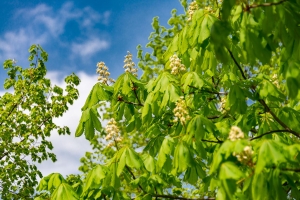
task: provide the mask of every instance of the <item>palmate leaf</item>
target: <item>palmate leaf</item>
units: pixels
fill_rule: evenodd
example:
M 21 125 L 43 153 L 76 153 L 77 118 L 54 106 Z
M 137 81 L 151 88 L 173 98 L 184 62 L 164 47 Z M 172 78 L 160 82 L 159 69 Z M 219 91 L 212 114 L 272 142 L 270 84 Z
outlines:
M 91 107 L 93 108 L 89 108 L 84 111 L 83 112 L 78 126 L 75 133 L 76 138 L 77 137 L 81 136 L 85 131 L 85 136 L 87 140 L 89 140 L 93 139 L 95 134 L 95 130 L 100 131 L 101 131 L 102 126 L 99 120 L 99 114 L 97 111 L 97 107 Z
M 56 200 L 67 200 L 65 199 L 72 200 L 79 200 L 79 197 L 72 187 L 69 184 L 65 183 L 61 183 L 56 189 L 51 196 L 51 199 Z
M 226 108 L 230 109 L 230 111 L 235 112 L 242 114 L 244 114 L 245 113 L 247 109 L 246 98 L 242 89 L 237 85 L 232 85 L 230 88 L 230 89 L 226 104 Z
M 204 84 L 204 82 L 199 76 L 196 72 L 188 72 L 184 74 L 181 79 L 181 84 L 183 85 L 182 87 L 185 92 L 187 92 L 191 89 L 190 86 L 195 87 L 198 89 L 201 89 Z
M 172 138 L 168 137 L 166 137 L 163 141 L 161 145 L 160 150 L 158 155 L 157 164 L 157 169 L 160 170 L 164 167 L 165 164 L 168 159 L 168 156 L 171 154 L 173 154 L 174 148 L 174 140 Z
M 187 144 L 184 142 L 182 141 L 177 144 L 177 145 L 174 152 L 173 169 L 173 171 L 175 174 L 183 172 L 189 167 L 192 166 L 192 165 L 194 161 L 189 148 Z
M 283 72 L 287 82 L 286 86 L 288 91 L 289 97 L 289 98 L 294 99 L 300 99 L 299 91 L 300 85 L 300 66 L 298 62 L 295 62 L 297 61 L 292 59 L 285 63 L 283 64 L 281 68 L 282 73 Z
M 113 88 L 102 83 L 98 82 L 93 87 L 90 93 L 87 98 L 85 103 L 81 110 L 84 111 L 89 108 L 91 108 L 95 105 L 99 103 L 101 101 L 105 101 L 109 100 L 112 95 L 113 91 Z
M 91 189 L 98 188 L 100 187 L 101 180 L 103 180 L 108 172 L 107 168 L 101 165 L 97 165 L 89 172 L 86 178 L 86 181 L 83 190 L 83 194 L 84 194 Z
M 144 85 L 145 85 L 142 81 L 138 80 L 135 76 L 128 72 L 126 73 L 124 73 L 120 76 L 118 78 L 115 83 L 113 87 L 114 89 L 113 96 L 116 98 L 118 95 L 120 93 L 126 96 L 131 92 L 134 85 L 139 87 L 138 88 L 142 91 L 144 89 Z
M 280 164 L 283 164 L 287 162 L 286 158 L 284 156 L 281 152 L 284 150 L 283 145 L 278 142 L 270 140 L 265 140 L 260 143 L 260 145 L 257 163 L 255 171 L 255 173 L 261 173 L 265 167 L 280 166 Z
M 244 177 L 244 175 L 240 169 L 232 162 L 223 162 L 220 168 L 219 177 L 222 180 L 231 179 L 238 180 L 243 177 Z
M 143 162 L 146 169 L 150 172 L 154 172 L 156 168 L 155 165 L 156 164 L 155 160 L 151 155 L 147 154 L 143 154 L 142 157 Z
M 39 186 L 38 184 L 37 190 L 40 191 L 46 190 L 51 191 L 58 187 L 60 184 L 65 182 L 65 180 L 61 174 L 57 173 L 51 173 L 51 174 L 45 177 L 41 180 Z
M 182 29 L 180 33 L 175 36 L 173 40 L 170 44 L 167 50 L 163 55 L 164 59 L 163 59 L 166 64 L 166 69 L 170 68 L 169 58 L 175 53 L 182 55 L 186 54 L 188 50 L 193 48 L 196 46 L 200 45 L 209 38 L 211 34 L 210 30 L 213 24 L 217 19 L 215 16 L 203 10 L 197 10 L 193 15 L 192 22 L 190 26 L 187 26 Z M 185 66 L 189 66 L 188 64 L 184 62 Z
M 157 155 L 161 148 L 161 145 L 164 140 L 164 136 L 163 135 L 159 135 L 155 137 L 150 140 L 146 146 L 143 151 L 146 152 L 148 152 L 151 156 L 155 157 Z M 154 131 L 157 130 L 159 130 L 158 127 L 153 127 Z

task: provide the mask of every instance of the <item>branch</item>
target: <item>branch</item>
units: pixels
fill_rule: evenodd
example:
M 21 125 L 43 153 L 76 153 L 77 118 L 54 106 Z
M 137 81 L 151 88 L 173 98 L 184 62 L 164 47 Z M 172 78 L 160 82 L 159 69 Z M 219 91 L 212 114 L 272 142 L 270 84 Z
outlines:
M 141 106 L 143 107 L 144 105 L 139 103 L 131 102 L 130 102 L 123 100 L 119 100 L 120 102 L 124 102 L 125 103 L 134 105 Z
M 231 57 L 238 68 L 242 75 L 245 80 L 247 79 L 247 78 L 244 73 L 241 66 L 239 65 L 237 61 L 234 57 L 233 53 L 226 47 L 226 48 L 228 51 Z
M 215 200 L 215 198 L 189 198 L 181 197 L 170 195 L 151 195 L 154 197 L 158 197 L 172 199 L 187 200 Z
M 267 7 L 277 5 L 279 5 L 289 0 L 282 0 L 278 2 L 263 3 L 261 4 L 254 4 L 250 5 L 245 8 L 245 11 L 248 11 L 253 8 L 262 7 Z
M 278 169 L 283 171 L 287 171 L 300 172 L 300 169 L 286 168 L 273 167 L 273 169 L 279 168 Z
M 188 84 L 189 87 L 199 90 L 203 92 L 211 93 L 212 94 L 222 95 L 226 95 L 229 93 L 225 92 L 217 92 L 204 89 L 200 89 L 196 87 L 189 85 Z
M 300 138 L 300 134 L 292 130 L 282 121 L 278 118 L 275 114 L 268 106 L 265 102 L 265 101 L 261 99 L 261 100 L 258 101 L 263 105 L 267 112 L 269 112 L 278 123 L 288 131 L 285 132 L 289 132 L 299 138 Z
M 19 104 L 15 103 L 12 108 L 9 112 L 7 116 L 6 115 L 6 119 L 8 119 L 18 105 Z M 5 121 L 3 120 L 0 124 L 1 127 L 2 125 Z M 23 97 L 22 96 L 22 98 L 23 98 Z M 20 97 L 20 99 L 21 99 L 21 98 Z
M 217 143 L 222 144 L 224 142 L 219 140 L 218 141 L 210 140 L 202 139 L 200 140 L 204 142 Z
M 136 178 L 132 171 L 130 169 L 126 164 L 125 166 L 126 168 L 133 178 L 135 181 L 136 179 Z M 141 186 L 140 184 L 138 185 L 141 190 L 145 193 L 147 193 Z
M 266 112 L 269 112 L 275 120 L 276 121 L 283 127 L 288 131 L 285 132 L 288 132 L 299 138 L 300 138 L 300 134 L 295 131 L 291 130 L 283 121 L 281 121 L 269 107 L 265 102 L 263 99 L 259 99 L 261 100 L 258 100 L 263 106 L 265 108 Z M 238 63 L 234 57 L 232 52 L 226 47 L 231 57 L 241 73 L 244 79 L 247 80 L 247 78 L 244 73 L 241 67 Z M 255 92 L 256 92 L 254 87 L 253 89 L 252 87 L 252 91 Z M 287 0 L 283 0 L 285 1 Z
M 140 106 L 144 106 L 141 102 L 139 98 L 138 97 L 136 90 L 137 90 L 137 87 L 135 87 L 134 82 L 131 80 L 133 87 L 132 89 L 137 100 Z
M 272 130 L 274 131 L 269 131 L 260 135 L 255 137 L 249 138 L 250 141 L 257 139 L 269 134 L 281 132 L 291 132 L 288 130 Z

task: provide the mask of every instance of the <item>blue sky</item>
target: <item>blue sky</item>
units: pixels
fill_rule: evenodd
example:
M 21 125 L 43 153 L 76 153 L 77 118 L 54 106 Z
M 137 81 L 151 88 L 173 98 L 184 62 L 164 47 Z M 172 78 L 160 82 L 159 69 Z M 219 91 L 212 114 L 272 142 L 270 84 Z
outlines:
M 2 0 L 0 3 L 1 8 L 0 13 L 1 17 L 0 24 L 0 62 L 2 63 L 5 59 L 14 58 L 19 61 L 19 65 L 26 66 L 27 50 L 31 43 L 39 43 L 49 54 L 49 61 L 47 65 L 49 70 L 58 70 L 67 73 L 81 71 L 91 74 L 95 72 L 95 63 L 101 60 L 105 62 L 110 69 L 114 77 L 121 73 L 124 56 L 128 50 L 134 55 L 136 55 L 136 46 L 141 43 L 144 47 L 147 42 L 147 38 L 152 30 L 151 25 L 153 16 L 159 16 L 162 24 L 166 25 L 172 8 L 177 8 L 180 12 L 184 12 L 178 0 L 136 0 L 118 1 L 112 0 L 108 1 L 98 0 L 59 1 L 55 0 L 48 1 L 36 0 L 27 1 L 21 0 Z M 5 76 L 4 71 L 0 71 L 0 80 L 2 83 Z
M 85 0 L 69 1 L 53 0 L 49 1 L 43 0 L 0 0 L 0 63 L 7 59 L 16 59 L 21 66 L 28 67 L 28 49 L 31 44 L 39 44 L 49 53 L 49 60 L 46 64 L 49 72 L 48 77 L 53 80 L 53 84 L 64 86 L 63 77 L 73 72 L 77 73 L 82 81 L 79 88 L 80 98 L 62 118 L 56 120 L 57 124 L 70 126 L 73 136 L 59 136 L 55 133 L 50 137 L 59 161 L 55 163 L 47 162 L 39 166 L 44 175 L 57 171 L 65 174 L 76 173 L 79 165 L 79 160 L 89 148 L 89 143 L 82 138 L 74 138 L 74 133 L 81 114 L 80 110 L 92 86 L 96 83 L 97 77 L 95 73 L 97 61 L 105 61 L 114 79 L 123 72 L 123 60 L 128 50 L 136 57 L 136 46 L 140 44 L 145 47 L 149 35 L 152 30 L 151 24 L 153 17 L 158 16 L 162 25 L 166 25 L 172 9 L 176 8 L 180 14 L 184 12 L 178 0 L 133 0 L 121 1 L 111 0 L 107 1 L 99 0 Z M 7 73 L 0 67 L 0 82 L 3 83 Z M 4 91 L 1 83 L 0 90 L 0 97 Z

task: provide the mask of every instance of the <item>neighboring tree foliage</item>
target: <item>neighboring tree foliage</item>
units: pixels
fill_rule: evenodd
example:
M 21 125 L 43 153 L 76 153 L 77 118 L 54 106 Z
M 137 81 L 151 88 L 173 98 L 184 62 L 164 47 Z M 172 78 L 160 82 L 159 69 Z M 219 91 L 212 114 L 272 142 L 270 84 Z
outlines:
M 82 109 L 82 116 L 76 132 L 77 137 L 83 134 L 93 145 L 95 152 L 88 152 L 82 160 L 80 170 L 84 172 L 82 176 L 71 175 L 64 179 L 60 174 L 54 173 L 42 179 L 37 190 L 48 191 L 36 199 L 62 199 L 184 199 L 300 199 L 300 143 L 300 103 L 300 0 L 262 1 L 237 1 L 233 0 L 215 1 L 200 1 L 193 2 L 181 1 L 186 11 L 186 15 L 177 15 L 175 9 L 169 22 L 171 28 L 162 27 L 155 17 L 153 23 L 154 32 L 150 36 L 148 46 L 154 50 L 152 54 L 144 53 L 139 45 L 138 50 L 139 66 L 144 72 L 140 79 L 133 76 L 136 72 L 129 53 L 125 59 L 125 72 L 114 82 L 108 78 L 108 70 L 104 63 L 98 64 L 99 82 L 95 84 Z M 98 109 L 104 106 L 105 114 L 101 114 Z M 102 115 L 102 124 L 98 121 Z
M 73 74 L 67 77 L 65 81 L 67 85 L 65 91 L 61 88 L 57 86 L 52 86 L 50 80 L 45 77 L 47 71 L 44 63 L 47 61 L 48 54 L 38 45 L 34 45 L 29 48 L 30 57 L 29 55 L 30 68 L 24 68 L 17 66 L 15 60 L 5 60 L 4 67 L 7 71 L 9 77 L 5 80 L 4 89 L 11 89 L 0 97 L 0 199 L 32 199 L 35 192 L 35 188 L 38 182 L 37 177 L 42 177 L 42 175 L 34 163 L 39 163 L 49 158 L 53 161 L 57 160 L 53 153 L 49 152 L 53 147 L 51 143 L 47 138 L 52 130 L 57 130 L 59 134 L 70 134 L 68 127 L 59 127 L 53 121 L 53 119 L 61 116 L 68 109 L 68 105 L 72 104 L 74 100 L 78 98 L 78 92 L 75 86 L 79 84 L 79 78 Z

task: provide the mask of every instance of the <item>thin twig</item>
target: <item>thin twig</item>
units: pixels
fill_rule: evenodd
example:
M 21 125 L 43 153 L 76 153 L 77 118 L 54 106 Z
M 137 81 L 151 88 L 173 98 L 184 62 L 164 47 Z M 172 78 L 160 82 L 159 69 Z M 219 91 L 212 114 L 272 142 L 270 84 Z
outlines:
M 154 197 L 159 197 L 172 199 L 185 200 L 215 200 L 215 198 L 189 198 L 181 197 L 170 195 L 151 195 Z
M 220 140 L 216 141 L 210 140 L 202 139 L 200 140 L 204 142 L 217 143 L 221 144 L 224 142 Z M 218 138 L 217 137 L 217 139 L 218 139 Z
M 230 55 L 236 65 L 241 73 L 244 79 L 246 80 L 247 78 L 244 73 L 242 69 L 242 68 L 234 57 L 233 53 L 226 47 L 228 52 L 229 52 Z
M 138 96 L 136 91 L 137 89 L 137 87 L 135 86 L 133 81 L 131 81 L 133 86 L 132 90 L 133 90 L 135 96 L 140 106 L 144 106 L 141 102 Z
M 286 168 L 272 167 L 274 168 L 272 169 L 277 169 L 278 168 L 278 169 L 283 171 L 287 171 L 300 172 L 300 169 Z
M 133 102 L 123 101 L 125 100 L 120 100 L 120 102 L 123 102 L 129 104 L 140 106 L 145 106 L 142 104 Z
M 248 11 L 253 8 L 262 7 L 267 7 L 277 5 L 279 5 L 289 0 L 282 0 L 278 2 L 263 3 L 261 4 L 253 4 L 246 7 L 245 11 Z
M 291 132 L 288 130 L 272 130 L 274 131 L 269 131 L 260 135 L 255 137 L 249 138 L 250 141 L 261 138 L 262 137 L 269 134 L 281 132 Z
M 136 179 L 136 178 L 132 171 L 130 169 L 126 164 L 125 166 L 126 168 L 133 178 L 135 181 Z M 145 193 L 147 193 L 141 186 L 140 184 L 138 185 L 141 190 Z
M 222 95 L 226 95 L 229 93 L 225 92 L 220 92 L 212 91 L 204 89 L 200 89 L 196 87 L 189 85 L 188 86 L 190 87 L 198 90 L 202 92 L 205 92 L 213 94 Z

